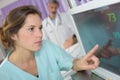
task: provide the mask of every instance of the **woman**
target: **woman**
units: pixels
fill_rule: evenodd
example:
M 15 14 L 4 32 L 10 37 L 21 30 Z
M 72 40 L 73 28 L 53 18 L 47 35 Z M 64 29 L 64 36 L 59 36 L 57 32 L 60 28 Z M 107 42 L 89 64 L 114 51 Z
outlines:
M 68 70 L 72 69 L 76 71 L 86 70 L 95 69 L 99 65 L 99 61 L 98 58 L 95 57 L 94 54 L 98 47 L 98 45 L 95 46 L 86 56 L 81 59 L 74 59 L 69 55 L 62 49 L 52 43 L 48 41 L 42 41 L 42 25 L 41 14 L 32 6 L 22 6 L 14 9 L 8 14 L 3 25 L 0 30 L 0 35 L 2 43 L 3 44 L 5 48 L 9 49 L 10 52 L 8 54 L 5 60 L 4 60 L 0 66 L 0 80 L 18 80 L 16 79 L 23 80 L 63 80 L 63 79 L 60 73 L 60 70 Z

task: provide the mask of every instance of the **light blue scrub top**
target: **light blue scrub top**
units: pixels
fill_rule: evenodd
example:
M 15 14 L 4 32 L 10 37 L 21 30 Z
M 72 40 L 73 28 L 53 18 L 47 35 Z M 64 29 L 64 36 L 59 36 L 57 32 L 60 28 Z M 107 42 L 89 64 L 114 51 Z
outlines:
M 0 66 L 0 80 L 63 80 L 63 79 L 60 72 L 62 70 L 70 70 L 72 67 L 73 57 L 68 54 L 62 49 L 52 43 L 47 41 L 43 41 L 42 44 L 42 45 L 39 51 L 35 52 L 35 57 L 37 65 L 38 73 L 39 77 L 36 77 L 32 75 L 31 74 L 24 71 L 19 68 L 10 62 L 8 60 L 8 56 L 10 55 L 10 51 L 9 54 Z

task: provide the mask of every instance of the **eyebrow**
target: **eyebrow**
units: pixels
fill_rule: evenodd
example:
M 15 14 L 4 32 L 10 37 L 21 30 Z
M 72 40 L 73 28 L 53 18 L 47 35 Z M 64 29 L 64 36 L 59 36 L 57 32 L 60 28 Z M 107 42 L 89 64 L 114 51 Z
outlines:
M 29 27 L 38 27 L 34 25 L 28 25 L 30 26 L 26 26 Z M 38 26 L 40 27 L 44 26 L 42 25 L 42 24 Z

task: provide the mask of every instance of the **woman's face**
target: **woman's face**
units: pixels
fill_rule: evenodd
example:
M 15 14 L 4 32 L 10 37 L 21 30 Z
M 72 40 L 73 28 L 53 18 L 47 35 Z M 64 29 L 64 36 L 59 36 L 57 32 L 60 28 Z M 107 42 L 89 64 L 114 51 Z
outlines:
M 29 14 L 26 18 L 25 22 L 21 29 L 19 30 L 17 34 L 13 35 L 12 38 L 15 42 L 15 47 L 17 50 L 18 46 L 20 48 L 26 49 L 31 51 L 35 51 L 39 50 L 42 42 L 42 21 L 39 15 L 37 14 Z

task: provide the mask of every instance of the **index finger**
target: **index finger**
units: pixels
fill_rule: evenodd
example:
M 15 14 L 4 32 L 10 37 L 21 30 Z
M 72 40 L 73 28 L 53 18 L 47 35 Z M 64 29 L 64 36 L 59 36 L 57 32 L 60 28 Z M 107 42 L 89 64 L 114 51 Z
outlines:
M 94 54 L 97 50 L 99 46 L 98 44 L 96 45 L 88 52 L 84 58 L 85 59 L 87 59 L 94 55 Z

